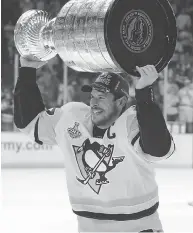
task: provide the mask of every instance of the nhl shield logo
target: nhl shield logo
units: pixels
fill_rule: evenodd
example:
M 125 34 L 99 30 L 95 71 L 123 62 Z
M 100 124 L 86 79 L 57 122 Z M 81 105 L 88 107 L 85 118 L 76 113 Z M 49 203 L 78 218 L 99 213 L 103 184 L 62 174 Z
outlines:
M 67 129 L 68 133 L 69 134 L 71 138 L 76 139 L 74 138 L 78 138 L 82 135 L 78 128 L 79 124 L 78 122 L 75 122 L 74 128 L 73 126 L 72 128 L 70 127 Z
M 114 145 L 109 144 L 108 147 L 102 145 L 96 141 L 92 143 L 91 143 L 89 139 L 87 139 L 83 142 L 82 146 L 73 146 L 74 151 L 76 158 L 76 160 L 82 176 L 82 178 L 78 177 L 76 177 L 79 182 L 84 185 L 88 184 L 95 193 L 99 194 L 102 185 L 105 185 L 109 183 L 109 181 L 106 176 L 106 172 L 107 173 L 116 167 L 118 163 L 122 162 L 124 160 L 124 156 L 118 157 L 112 157 L 114 148 Z

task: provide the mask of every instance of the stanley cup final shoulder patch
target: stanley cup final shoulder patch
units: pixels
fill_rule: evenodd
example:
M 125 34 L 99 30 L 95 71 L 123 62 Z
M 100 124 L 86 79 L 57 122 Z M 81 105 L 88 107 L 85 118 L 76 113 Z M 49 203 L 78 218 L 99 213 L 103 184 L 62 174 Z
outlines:
M 78 128 L 80 124 L 77 122 L 75 122 L 73 127 L 69 127 L 67 130 L 68 133 L 70 137 L 74 139 L 77 138 L 81 137 L 82 135 L 79 129 Z

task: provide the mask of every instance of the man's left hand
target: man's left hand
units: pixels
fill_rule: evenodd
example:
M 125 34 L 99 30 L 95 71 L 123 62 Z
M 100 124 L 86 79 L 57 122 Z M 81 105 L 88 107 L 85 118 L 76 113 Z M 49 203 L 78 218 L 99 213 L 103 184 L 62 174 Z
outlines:
M 154 65 L 146 65 L 148 66 L 140 67 L 136 66 L 137 71 L 139 72 L 141 76 L 139 80 L 137 82 L 135 88 L 138 89 L 142 89 L 153 84 L 158 78 L 158 74 L 156 69 Z

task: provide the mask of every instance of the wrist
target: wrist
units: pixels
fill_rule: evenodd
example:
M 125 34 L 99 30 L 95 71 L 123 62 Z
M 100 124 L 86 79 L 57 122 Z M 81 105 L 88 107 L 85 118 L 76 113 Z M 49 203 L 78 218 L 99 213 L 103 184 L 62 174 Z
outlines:
M 147 84 L 147 81 L 143 80 L 145 81 L 141 80 L 139 80 L 136 85 L 135 88 L 136 89 L 138 90 L 148 88 L 154 84 L 152 83 Z
M 148 87 L 147 84 L 144 84 L 140 82 L 139 81 L 136 85 L 135 89 L 140 90 L 145 88 Z
M 148 86 L 141 89 L 137 89 L 136 87 L 135 92 L 135 97 L 137 102 L 149 103 L 154 102 L 154 94 L 152 86 Z

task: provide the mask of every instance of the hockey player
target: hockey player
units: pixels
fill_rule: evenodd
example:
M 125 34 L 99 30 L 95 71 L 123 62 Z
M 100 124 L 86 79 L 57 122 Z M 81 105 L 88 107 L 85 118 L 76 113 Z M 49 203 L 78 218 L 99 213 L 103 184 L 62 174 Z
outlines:
M 159 203 L 158 190 L 154 175 L 152 163 L 168 158 L 174 152 L 174 144 L 161 112 L 154 99 L 152 84 L 158 79 L 158 74 L 154 66 L 148 65 L 137 69 L 141 76 L 136 83 L 136 108 L 128 106 L 129 88 L 128 84 L 121 76 L 111 73 L 102 73 L 91 86 L 82 86 L 82 90 L 91 93 L 90 107 L 83 103 L 71 102 L 66 104 L 60 108 L 46 110 L 36 83 L 36 69 L 45 64 L 44 62 L 39 62 L 20 57 L 21 66 L 14 94 L 14 117 L 15 125 L 23 132 L 28 135 L 39 144 L 57 144 L 62 150 L 64 154 L 68 191 L 73 213 L 77 214 L 79 232 L 161 232 L 162 226 L 157 211 Z

